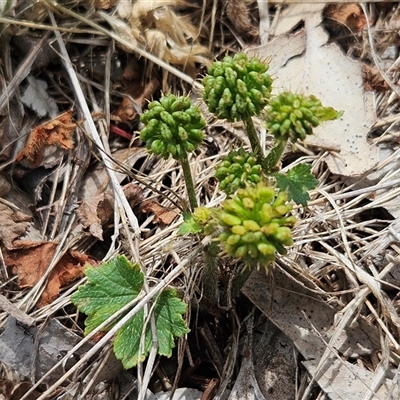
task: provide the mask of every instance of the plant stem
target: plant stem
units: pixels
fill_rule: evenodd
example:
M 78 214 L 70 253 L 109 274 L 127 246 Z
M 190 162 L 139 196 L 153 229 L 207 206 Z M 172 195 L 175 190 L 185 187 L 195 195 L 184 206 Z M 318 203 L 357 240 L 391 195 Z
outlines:
M 219 277 L 218 256 L 220 249 L 216 242 L 211 242 L 210 244 L 204 247 L 204 269 L 202 277 L 203 281 L 205 298 L 210 301 L 213 306 L 217 305 L 219 300 L 219 292 L 218 283 Z
M 198 207 L 195 191 L 194 184 L 192 176 L 188 159 L 187 155 L 181 159 L 180 160 L 183 172 L 185 182 L 188 195 L 191 211 Z
M 266 173 L 270 174 L 270 173 L 274 172 L 276 166 L 280 160 L 283 152 L 286 146 L 287 142 L 286 140 L 282 140 L 282 141 L 277 142 L 273 148 L 271 149 L 269 153 L 265 159 L 265 162 L 262 166 Z
M 249 138 L 252 149 L 252 150 L 256 155 L 260 164 L 263 165 L 265 159 L 258 136 L 257 135 L 253 121 L 251 117 L 245 117 L 243 120 L 248 138 Z

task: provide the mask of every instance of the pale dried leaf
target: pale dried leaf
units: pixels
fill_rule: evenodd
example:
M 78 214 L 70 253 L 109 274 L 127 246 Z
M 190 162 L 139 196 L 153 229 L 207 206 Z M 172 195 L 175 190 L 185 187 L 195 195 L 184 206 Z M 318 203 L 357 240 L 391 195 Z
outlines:
M 27 77 L 28 85 L 21 99 L 23 102 L 25 104 L 33 110 L 41 118 L 48 116 L 54 119 L 59 112 L 58 107 L 54 99 L 50 97 L 46 91 L 48 84 L 44 81 L 39 79 L 35 79 L 32 75 Z
M 271 29 L 270 34 L 273 36 L 278 37 L 282 35 L 290 33 L 294 27 L 305 20 L 305 7 L 309 6 L 302 3 L 290 5 L 282 11 L 279 18 Z M 310 7 L 316 12 L 321 13 L 325 6 L 325 4 L 315 4 Z
M 370 372 L 366 369 L 350 363 L 344 363 L 337 359 L 331 360 L 330 368 L 326 369 L 322 377 L 318 380 L 318 384 L 331 400 L 362 400 L 367 398 L 388 399 L 398 399 L 400 395 L 399 387 L 388 379 L 384 380 L 379 390 L 375 392 L 377 396 L 367 397 L 371 392 L 368 388 L 370 387 L 374 374 Z M 301 362 L 313 377 L 317 370 L 317 363 L 313 360 Z M 388 396 L 390 392 L 393 396 Z
M 308 362 L 307 367 L 315 371 L 318 364 L 325 351 L 335 324 L 334 320 L 335 310 L 320 299 L 311 297 L 311 292 L 297 284 L 275 269 L 274 280 L 280 284 L 271 289 L 271 283 L 264 272 L 254 272 L 241 290 L 264 314 L 292 340 L 299 351 Z M 359 367 L 355 368 L 348 362 L 341 360 L 337 363 L 334 354 L 323 367 L 325 373 L 317 383 L 323 387 L 327 387 L 332 399 L 361 399 L 369 392 L 368 387 L 372 382 L 374 374 Z M 371 354 L 375 349 L 380 347 L 377 329 L 362 318 L 358 317 L 358 326 L 348 327 L 340 333 L 340 338 L 334 343 L 333 348 L 338 353 L 349 357 L 356 358 L 364 354 Z M 392 382 L 388 378 L 377 392 L 384 399 Z M 351 393 L 347 390 L 348 384 L 359 389 Z M 331 379 L 327 382 L 326 378 L 335 376 L 340 371 L 340 379 Z
M 104 193 L 94 197 L 83 200 L 77 209 L 76 213 L 85 231 L 87 231 L 92 235 L 100 240 L 103 240 L 103 225 L 107 223 L 111 218 L 114 212 L 114 195 L 112 190 L 109 190 Z M 123 187 L 124 194 L 132 207 L 136 206 L 142 199 L 142 191 L 140 187 L 132 182 Z
M 329 106 L 339 110 L 344 110 L 343 116 L 338 120 L 325 123 L 315 130 L 316 134 L 312 137 L 307 138 L 306 143 L 322 148 L 326 146 L 332 147 L 339 146 L 339 154 L 331 153 L 326 158 L 327 164 L 332 173 L 347 176 L 357 176 L 371 170 L 378 162 L 378 147 L 367 142 L 367 137 L 375 118 L 375 106 L 372 94 L 364 92 L 361 68 L 358 62 L 344 56 L 340 49 L 334 44 L 326 45 L 327 39 L 327 34 L 320 25 L 322 4 L 299 4 L 288 7 L 290 23 L 278 24 L 278 32 L 285 32 L 301 20 L 306 21 L 306 29 L 304 37 L 305 52 L 302 56 L 298 57 L 301 48 L 298 42 L 294 47 L 294 54 L 286 53 L 286 63 L 282 56 L 275 59 L 273 52 L 279 47 L 279 40 L 283 45 L 288 41 L 286 36 L 276 40 L 270 50 L 269 44 L 253 49 L 248 53 L 260 56 L 264 58 L 271 57 L 270 72 L 274 77 L 275 93 L 284 90 L 296 91 L 308 95 L 312 94 L 319 98 L 324 106 Z

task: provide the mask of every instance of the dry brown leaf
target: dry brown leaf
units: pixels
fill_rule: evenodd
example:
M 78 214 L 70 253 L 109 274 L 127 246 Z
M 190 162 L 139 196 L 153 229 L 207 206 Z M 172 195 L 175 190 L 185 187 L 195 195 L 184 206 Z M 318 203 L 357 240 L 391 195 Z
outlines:
M 114 203 L 114 199 L 109 190 L 108 192 L 92 198 L 82 201 L 76 211 L 78 217 L 80 222 L 83 226 L 85 231 L 87 231 L 95 237 L 102 241 L 103 239 L 103 232 L 102 225 L 106 223 L 111 217 L 113 213 Z
M 0 232 L 0 242 L 2 242 L 7 249 L 12 249 L 14 240 L 26 234 L 27 231 L 30 226 L 33 219 L 29 216 L 25 214 L 17 209 L 0 202 L 0 213 L 1 217 Z
M 141 210 L 143 213 L 147 213 L 152 212 L 154 215 L 154 219 L 153 221 L 155 224 L 160 223 L 167 225 L 171 224 L 174 220 L 178 214 L 175 210 L 162 206 L 158 202 L 150 200 L 142 204 Z
M 331 21 L 330 27 L 335 31 L 339 31 L 344 28 L 348 28 L 352 32 L 359 32 L 364 29 L 367 23 L 366 18 L 359 5 L 355 3 L 351 3 L 347 4 L 331 4 L 326 7 L 324 11 L 324 16 Z
M 72 122 L 72 111 L 67 111 L 59 116 L 58 118 L 51 120 L 37 127 L 31 132 L 23 150 L 17 155 L 16 160 L 18 162 L 25 159 L 30 163 L 32 167 L 39 167 L 43 161 L 45 156 L 45 152 L 49 146 L 55 146 L 67 150 L 73 148 L 73 141 L 72 137 L 76 124 Z
M 82 201 L 76 212 L 80 222 L 83 226 L 85 231 L 87 231 L 92 235 L 100 240 L 103 240 L 103 230 L 102 226 L 108 222 L 112 216 L 114 211 L 114 198 L 112 190 L 109 190 L 102 194 Z M 142 200 L 142 192 L 141 187 L 133 183 L 129 183 L 123 187 L 124 193 L 132 208 Z
M 362 72 L 365 91 L 369 91 L 384 92 L 390 89 L 388 85 L 377 68 L 370 66 L 366 64 L 362 64 Z
M 18 275 L 18 284 L 20 288 L 32 287 L 40 280 L 46 271 L 53 257 L 58 243 L 48 242 L 40 242 L 18 241 L 12 250 L 6 249 L 3 251 L 5 264 L 11 269 L 13 273 Z M 97 261 L 85 254 L 76 251 L 68 250 L 50 273 L 45 289 L 37 305 L 39 308 L 51 303 L 58 295 L 61 288 L 80 278 L 84 276 L 84 264 L 98 265 Z

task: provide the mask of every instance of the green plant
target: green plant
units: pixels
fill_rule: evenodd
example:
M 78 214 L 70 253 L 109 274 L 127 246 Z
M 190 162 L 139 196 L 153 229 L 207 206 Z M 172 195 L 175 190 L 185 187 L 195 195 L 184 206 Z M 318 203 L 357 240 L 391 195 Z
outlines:
M 294 143 L 298 140 L 304 140 L 306 136 L 313 133 L 313 128 L 317 126 L 322 122 L 338 118 L 343 114 L 330 107 L 324 107 L 315 96 L 306 96 L 289 92 L 284 92 L 274 97 L 270 97 L 272 81 L 268 74 L 268 65 L 255 58 L 249 58 L 243 54 L 239 54 L 232 57 L 227 56 L 221 61 L 217 61 L 209 68 L 208 73 L 203 79 L 205 89 L 203 98 L 210 110 L 220 117 L 226 117 L 229 121 L 242 119 L 253 151 L 265 177 L 275 177 L 279 190 L 288 190 L 288 199 L 305 206 L 309 198 L 307 191 L 315 187 L 318 182 L 312 174 L 309 167 L 297 166 L 284 176 L 276 172 L 277 166 L 281 159 L 284 150 L 288 141 Z M 235 186 L 242 188 L 246 181 L 250 185 L 254 184 L 254 174 L 244 173 L 239 178 L 239 172 L 224 169 L 225 164 L 228 169 L 233 165 L 231 159 L 235 158 L 237 154 L 231 153 L 225 158 L 217 169 L 216 177 L 220 180 L 222 191 L 227 187 L 228 194 L 235 190 Z M 260 143 L 252 119 L 254 115 L 261 116 L 264 112 L 266 120 L 266 126 L 275 139 L 275 143 L 266 157 Z M 246 158 L 241 152 L 241 159 Z M 221 166 L 222 172 L 218 172 Z
M 144 276 L 137 264 L 132 264 L 123 256 L 119 256 L 95 268 L 87 266 L 85 272 L 89 282 L 80 287 L 71 297 L 71 301 L 77 306 L 79 310 L 87 315 L 85 322 L 85 334 L 87 335 L 114 314 L 138 296 L 143 288 Z M 187 305 L 179 299 L 173 289 L 165 289 L 154 300 L 155 304 L 154 311 L 158 342 L 158 354 L 170 357 L 174 346 L 174 337 L 179 337 L 190 332 L 182 316 L 186 311 Z M 114 342 L 114 353 L 126 369 L 134 367 L 140 361 L 145 359 L 152 345 L 152 337 L 149 323 L 145 328 L 144 314 L 143 309 L 136 314 L 121 328 L 117 332 Z M 145 336 L 144 347 L 140 352 L 140 344 L 142 332 Z M 113 324 L 103 329 L 106 331 L 112 328 Z
M 254 185 L 260 182 L 262 177 L 262 169 L 261 165 L 257 163 L 257 157 L 252 153 L 245 151 L 242 147 L 239 150 L 231 151 L 227 156 L 223 157 L 222 161 L 216 166 L 215 173 L 216 178 L 220 181 L 220 189 L 224 191 L 227 195 L 235 193 L 239 188 L 243 188 L 247 185 Z
M 253 151 L 256 155 L 260 164 L 266 167 L 262 149 L 253 122 L 252 117 L 260 114 L 268 103 L 270 96 L 272 83 L 272 79 L 267 72 L 269 67 L 268 64 L 262 62 L 256 58 L 249 58 L 242 52 L 231 57 L 227 56 L 221 61 L 216 61 L 208 70 L 207 75 L 203 78 L 204 92 L 203 98 L 210 111 L 220 118 L 224 118 L 231 122 L 241 120 L 244 122 L 246 129 Z
M 287 92 L 283 92 L 271 100 L 267 108 L 266 117 L 266 124 L 269 132 L 275 136 L 276 143 L 267 160 L 268 167 L 271 169 L 277 164 L 288 141 L 294 143 L 298 140 L 305 140 L 307 135 L 313 135 L 313 129 L 322 122 L 339 118 L 344 113 L 335 110 L 331 107 L 324 107 L 319 100 L 314 95 L 308 96 Z
M 287 247 L 293 244 L 292 229 L 296 222 L 291 201 L 306 206 L 309 199 L 308 191 L 318 185 L 318 180 L 313 176 L 309 164 L 300 164 L 283 174 L 276 171 L 286 145 L 304 139 L 322 122 L 340 117 L 341 113 L 329 107 L 324 107 L 316 97 L 285 92 L 271 98 L 272 79 L 268 74 L 268 65 L 255 58 L 249 58 L 242 53 L 213 63 L 204 79 L 204 100 L 213 114 L 229 121 L 243 121 L 253 152 L 247 152 L 242 149 L 232 151 L 218 163 L 215 174 L 220 183 L 220 187 L 229 196 L 218 208 L 197 207 L 196 195 L 187 155 L 194 151 L 203 140 L 204 120 L 198 107 L 194 106 L 188 97 L 170 94 L 150 103 L 140 119 L 144 126 L 140 136 L 149 151 L 166 159 L 172 157 L 181 163 L 192 213 L 186 213 L 178 234 L 192 233 L 211 236 L 213 242 L 204 249 L 205 273 L 209 280 L 205 285 L 212 294 L 208 298 L 218 298 L 217 270 L 220 265 L 217 261 L 221 248 L 230 256 L 243 260 L 246 266 L 252 268 L 261 265 L 267 268 L 275 259 L 277 254 L 285 254 Z M 89 333 L 138 296 L 142 289 L 144 277 L 137 264 L 132 264 L 124 257 L 120 256 L 96 268 L 86 267 L 88 283 L 80 288 L 70 299 L 87 316 L 85 334 Z M 154 305 L 153 309 L 159 346 L 159 354 L 170 356 L 175 337 L 180 337 L 189 331 L 182 317 L 187 307 L 177 296 L 174 290 L 166 289 L 153 299 Z M 125 367 L 129 368 L 144 360 L 150 349 L 152 340 L 151 332 L 145 321 L 143 309 L 134 316 L 117 332 L 114 344 L 114 351 Z M 266 126 L 275 139 L 274 145 L 266 156 L 260 144 L 252 117 L 266 118 Z M 144 349 L 140 347 L 140 337 L 144 333 Z M 111 329 L 113 323 L 104 330 Z
M 197 207 L 197 203 L 193 181 L 188 160 L 188 153 L 193 152 L 204 139 L 202 130 L 205 126 L 205 122 L 201 115 L 200 110 L 194 105 L 188 97 L 170 94 L 162 97 L 159 101 L 153 101 L 149 103 L 148 108 L 141 116 L 141 121 L 144 125 L 140 135 L 141 139 L 146 142 L 146 146 L 149 152 L 159 155 L 166 159 L 171 156 L 181 163 L 189 199 L 192 210 Z
M 208 74 L 203 78 L 204 92 L 203 97 L 209 108 L 210 112 L 214 113 L 218 118 L 222 118 L 232 122 L 236 120 L 244 120 L 249 117 L 259 114 L 268 103 L 270 96 L 272 80 L 269 74 L 267 73 L 269 66 L 255 58 L 250 59 L 242 52 L 231 57 L 227 56 L 221 61 L 216 61 L 208 70 Z
M 199 218 L 199 214 L 193 213 L 192 218 L 186 217 L 182 227 L 183 232 L 193 229 L 197 232 L 222 231 L 218 236 L 218 240 L 228 254 L 242 259 L 248 264 L 262 264 L 266 266 L 275 259 L 275 253 L 285 254 L 285 247 L 292 244 L 291 230 L 296 219 L 290 215 L 292 207 L 287 201 L 293 200 L 305 207 L 309 198 L 308 191 L 318 185 L 318 180 L 313 176 L 309 165 L 298 165 L 284 174 L 276 171 L 287 143 L 305 139 L 322 122 L 338 118 L 343 114 L 330 107 L 324 107 L 316 97 L 284 92 L 271 98 L 272 79 L 268 74 L 268 65 L 255 58 L 249 58 L 244 54 L 238 54 L 232 57 L 228 56 L 212 65 L 203 79 L 203 83 L 205 88 L 203 98 L 210 110 L 218 117 L 233 121 L 242 120 L 254 153 L 246 152 L 242 149 L 232 151 L 217 165 L 215 175 L 220 182 L 220 188 L 230 196 L 222 205 L 220 210 L 210 210 L 208 218 Z M 252 119 L 255 115 L 266 118 L 266 126 L 276 140 L 266 157 L 260 143 Z
M 292 205 L 287 202 L 287 192 L 278 192 L 273 188 L 260 182 L 257 186 L 238 190 L 233 197 L 224 201 L 221 210 L 217 215 L 223 230 L 219 235 L 219 240 L 229 255 L 242 259 L 249 265 L 255 265 L 260 264 L 265 266 L 274 261 L 276 252 L 286 254 L 285 246 L 293 245 L 291 230 L 297 220 L 294 216 L 287 216 L 292 209 Z

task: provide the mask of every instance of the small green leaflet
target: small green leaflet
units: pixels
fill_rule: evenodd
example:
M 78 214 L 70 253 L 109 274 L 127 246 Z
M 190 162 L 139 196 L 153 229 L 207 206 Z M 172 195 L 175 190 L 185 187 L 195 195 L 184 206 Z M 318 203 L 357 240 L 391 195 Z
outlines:
M 308 190 L 314 189 L 318 184 L 319 182 L 311 172 L 311 166 L 308 164 L 299 164 L 294 167 L 285 174 L 280 173 L 274 174 L 277 181 L 277 185 L 281 191 L 287 190 L 289 199 L 294 200 L 297 204 L 301 204 L 302 206 L 306 206 L 309 198 Z
M 183 215 L 184 221 L 180 226 L 178 231 L 177 234 L 180 235 L 188 234 L 188 233 L 192 234 L 196 234 L 202 232 L 203 228 L 202 225 L 201 225 L 194 220 L 192 214 L 188 213 L 184 213 Z
M 96 268 L 89 266 L 84 270 L 89 282 L 82 286 L 71 297 L 71 301 L 77 306 L 79 310 L 87 315 L 85 322 L 85 334 L 89 333 L 113 314 L 139 295 L 143 285 L 144 277 L 137 264 L 131 264 L 125 256 L 118 256 Z M 175 337 L 180 337 L 189 332 L 188 328 L 182 316 L 186 311 L 187 305 L 178 298 L 175 291 L 171 289 L 166 289 L 155 298 L 154 312 L 159 346 L 158 351 L 159 355 L 171 356 Z M 151 349 L 152 339 L 150 323 L 146 327 L 144 351 L 139 355 L 140 339 L 144 325 L 144 314 L 142 309 L 130 319 L 122 328 L 117 331 L 114 343 L 114 352 L 117 358 L 120 359 L 126 369 L 134 367 L 139 361 L 143 361 Z

